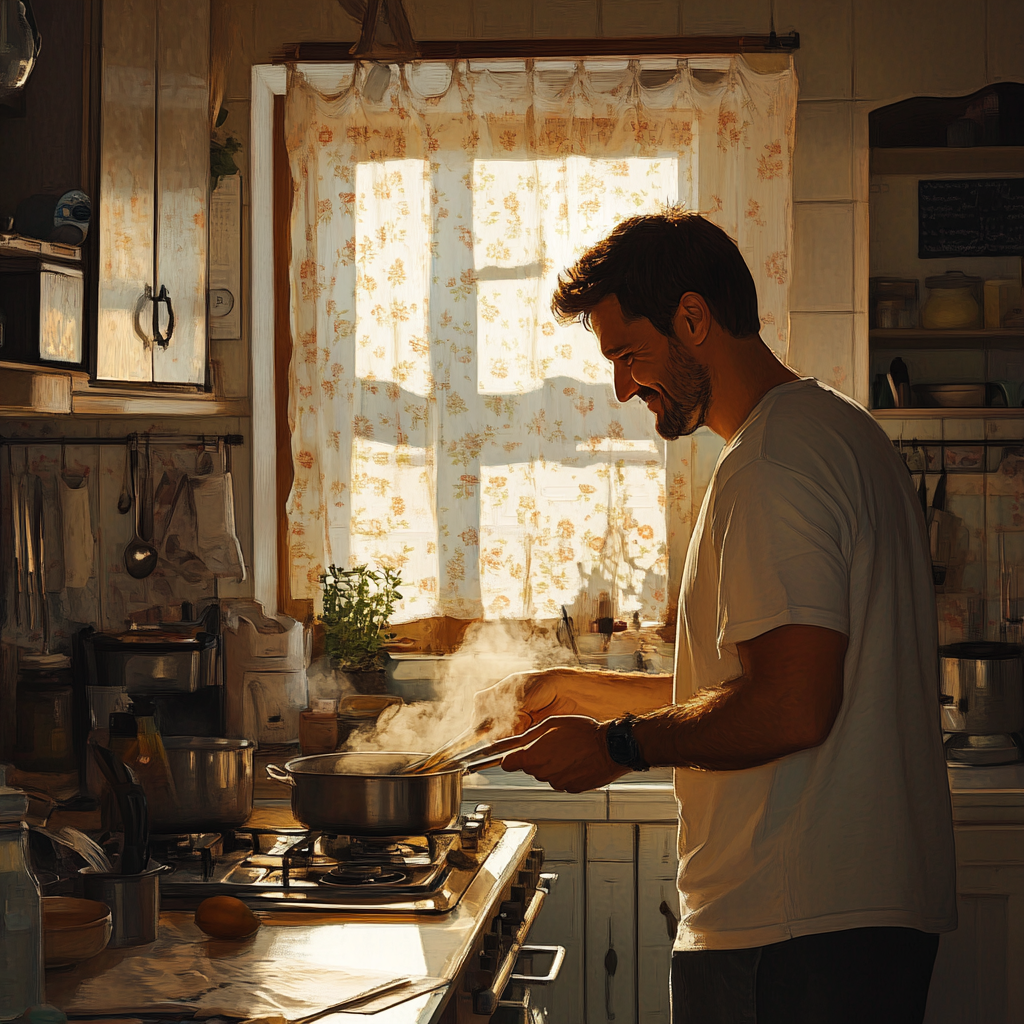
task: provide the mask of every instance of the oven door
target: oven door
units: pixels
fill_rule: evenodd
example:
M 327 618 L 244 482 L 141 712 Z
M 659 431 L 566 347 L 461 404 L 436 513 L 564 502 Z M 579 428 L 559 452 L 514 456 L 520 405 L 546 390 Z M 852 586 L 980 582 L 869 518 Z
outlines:
M 540 1024 L 546 1020 L 542 987 L 534 991 L 534 986 L 546 986 L 557 980 L 566 952 L 564 947 L 531 945 L 527 943 L 528 934 L 557 878 L 557 873 L 542 873 L 537 887 L 510 946 L 506 948 L 500 962 L 490 975 L 490 986 L 473 992 L 473 1010 L 475 1014 L 486 1017 L 498 1024 Z
M 492 1024 L 548 1024 L 544 987 L 555 981 L 559 974 L 566 952 L 564 946 L 523 945 L 509 984 L 503 993 L 496 1012 L 491 1019 Z

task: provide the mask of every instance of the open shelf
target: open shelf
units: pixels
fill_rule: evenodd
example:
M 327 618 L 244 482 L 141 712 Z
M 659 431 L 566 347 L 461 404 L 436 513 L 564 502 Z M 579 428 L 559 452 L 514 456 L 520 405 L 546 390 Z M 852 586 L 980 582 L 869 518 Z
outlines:
M 939 349 L 948 348 L 977 348 L 980 341 L 983 347 L 1006 348 L 1024 348 L 1024 328 L 977 328 L 956 330 L 902 329 L 870 329 L 869 334 L 870 342 L 877 348 Z
M 1024 146 L 977 146 L 973 147 L 928 147 L 872 148 L 870 156 L 870 174 L 875 175 L 914 175 L 929 176 L 947 174 L 1004 174 L 1019 175 L 1024 169 Z
M 985 419 L 1024 419 L 1024 408 L 992 408 L 988 407 L 978 408 L 952 408 L 895 408 L 870 410 L 875 419 L 937 419 L 960 418 Z

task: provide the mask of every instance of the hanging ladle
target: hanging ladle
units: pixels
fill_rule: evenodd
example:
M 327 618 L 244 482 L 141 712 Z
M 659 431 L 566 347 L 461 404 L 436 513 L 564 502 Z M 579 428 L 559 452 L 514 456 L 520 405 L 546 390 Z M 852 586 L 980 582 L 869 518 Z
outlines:
M 129 482 L 130 466 L 130 448 L 127 444 L 125 447 L 125 460 L 122 485 L 121 491 L 117 503 L 117 509 L 120 514 L 124 515 L 130 511 L 132 504 L 132 499 Z
M 153 571 L 157 563 L 158 557 L 157 549 L 148 541 L 142 539 L 140 532 L 140 505 L 138 493 L 138 455 L 137 444 L 133 441 L 131 448 L 131 470 L 132 496 L 135 509 L 133 538 L 124 550 L 124 564 L 129 575 L 136 579 L 148 577 Z

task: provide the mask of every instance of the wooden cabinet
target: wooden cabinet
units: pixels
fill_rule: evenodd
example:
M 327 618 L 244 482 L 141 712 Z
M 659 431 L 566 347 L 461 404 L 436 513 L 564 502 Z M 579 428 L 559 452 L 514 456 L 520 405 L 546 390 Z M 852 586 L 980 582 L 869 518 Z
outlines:
M 958 825 L 955 831 L 957 852 L 958 930 L 942 936 L 929 995 L 926 1024 L 1021 1024 L 1024 1020 L 1024 878 L 1024 825 L 1007 824 L 1003 825 Z
M 207 255 L 209 183 L 209 0 L 105 0 L 103 7 L 99 193 L 98 198 L 98 286 L 96 375 L 99 380 L 204 385 L 207 372 Z
M 635 871 L 635 827 L 627 824 L 591 824 L 587 826 L 586 903 L 586 940 L 585 965 L 588 1024 L 628 1024 L 636 1020 L 636 943 L 635 920 L 636 894 Z
M 679 911 L 679 896 L 676 882 L 678 865 L 677 827 L 673 824 L 642 824 L 637 827 L 637 966 L 638 1020 L 646 1024 L 670 1024 L 669 982 L 672 947 L 675 940 Z

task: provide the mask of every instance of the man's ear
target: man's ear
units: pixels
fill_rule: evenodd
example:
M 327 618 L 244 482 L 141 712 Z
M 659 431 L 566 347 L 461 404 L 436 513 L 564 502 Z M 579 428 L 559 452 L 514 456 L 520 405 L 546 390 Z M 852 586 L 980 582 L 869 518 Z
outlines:
M 684 325 L 689 339 L 694 346 L 702 344 L 709 332 L 711 321 L 711 315 L 706 303 L 698 293 L 692 292 L 686 292 L 681 297 L 675 316 L 675 325 L 677 336 Z

